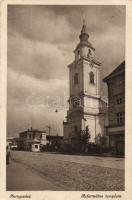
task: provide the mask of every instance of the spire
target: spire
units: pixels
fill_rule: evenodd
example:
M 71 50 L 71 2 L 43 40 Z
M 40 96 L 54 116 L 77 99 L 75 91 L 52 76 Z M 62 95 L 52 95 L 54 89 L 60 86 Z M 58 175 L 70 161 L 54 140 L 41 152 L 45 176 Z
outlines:
M 89 35 L 87 31 L 87 28 L 85 23 L 85 19 L 83 17 L 83 23 L 80 35 L 79 36 L 80 41 L 76 48 L 75 49 L 76 52 L 76 49 L 81 48 L 79 47 L 86 46 L 92 48 L 94 50 L 95 50 L 91 43 L 88 41 Z
M 83 24 L 81 32 L 81 34 L 87 34 L 87 28 L 85 24 L 85 19 L 83 19 Z
M 87 28 L 85 23 L 85 19 L 83 19 L 83 25 L 81 31 L 81 33 L 79 37 L 81 41 L 88 41 L 89 35 L 87 32 Z

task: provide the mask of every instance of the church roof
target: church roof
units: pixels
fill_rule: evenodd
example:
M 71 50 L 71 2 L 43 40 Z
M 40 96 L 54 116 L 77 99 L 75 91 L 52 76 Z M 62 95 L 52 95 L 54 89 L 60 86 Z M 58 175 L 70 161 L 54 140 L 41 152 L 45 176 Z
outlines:
M 107 76 L 102 80 L 105 82 L 109 81 L 108 80 L 113 78 L 121 73 L 123 73 L 125 70 L 125 61 L 124 61 L 115 69 Z
M 80 41 L 75 50 L 76 52 L 76 49 L 80 48 L 78 47 L 86 46 L 92 48 L 94 50 L 95 50 L 91 43 L 88 41 L 89 36 L 86 25 L 85 24 L 85 20 L 83 20 L 83 24 L 80 35 L 79 34 Z

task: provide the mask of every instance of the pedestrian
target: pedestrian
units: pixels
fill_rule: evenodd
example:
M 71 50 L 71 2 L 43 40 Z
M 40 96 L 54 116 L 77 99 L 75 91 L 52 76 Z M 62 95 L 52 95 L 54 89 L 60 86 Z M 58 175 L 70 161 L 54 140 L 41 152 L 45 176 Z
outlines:
M 7 145 L 6 150 L 6 165 L 10 164 L 10 160 L 11 154 L 10 149 Z

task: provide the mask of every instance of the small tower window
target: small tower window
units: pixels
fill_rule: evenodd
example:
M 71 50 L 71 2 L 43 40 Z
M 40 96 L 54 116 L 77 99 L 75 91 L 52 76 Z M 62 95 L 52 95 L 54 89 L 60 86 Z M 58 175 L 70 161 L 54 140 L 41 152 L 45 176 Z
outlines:
M 78 84 L 79 80 L 78 79 L 78 74 L 77 72 L 74 76 L 74 83 L 75 85 Z
M 78 59 L 80 59 L 80 50 L 77 51 L 78 55 Z
M 90 72 L 90 83 L 93 84 L 95 83 L 94 78 L 94 73 L 92 72 Z

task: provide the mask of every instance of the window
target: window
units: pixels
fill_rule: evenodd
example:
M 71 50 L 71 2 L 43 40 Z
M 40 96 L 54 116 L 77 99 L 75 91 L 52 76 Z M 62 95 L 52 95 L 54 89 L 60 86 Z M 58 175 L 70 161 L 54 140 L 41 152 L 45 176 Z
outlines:
M 38 145 L 35 145 L 35 149 L 39 148 L 38 147 Z
M 94 84 L 94 73 L 92 72 L 90 72 L 90 83 L 93 84 Z
M 119 94 L 121 95 L 117 95 L 116 98 L 116 104 L 122 104 L 123 102 L 123 95 Z
M 33 133 L 33 139 L 35 139 L 35 133 Z
M 78 57 L 80 60 L 80 50 L 78 50 Z
M 78 131 L 78 127 L 76 125 L 74 128 L 75 133 L 79 132 Z
M 74 78 L 74 83 L 75 85 L 78 84 L 79 80 L 78 82 L 78 73 L 75 73 Z
M 124 112 L 118 112 L 120 113 L 116 113 L 117 123 L 117 125 L 123 125 L 124 123 Z

